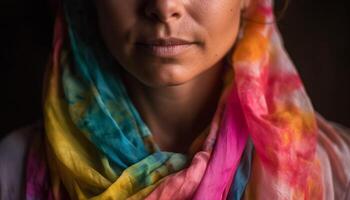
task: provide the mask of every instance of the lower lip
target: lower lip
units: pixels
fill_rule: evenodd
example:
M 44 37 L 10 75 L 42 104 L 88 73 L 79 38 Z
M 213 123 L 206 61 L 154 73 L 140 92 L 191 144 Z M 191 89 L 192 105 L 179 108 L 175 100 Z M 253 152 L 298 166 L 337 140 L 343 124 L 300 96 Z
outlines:
M 142 49 L 155 56 L 162 57 L 173 57 L 183 53 L 192 46 L 194 45 L 192 44 L 184 44 L 182 45 L 172 45 L 166 46 L 148 45 L 139 45 Z

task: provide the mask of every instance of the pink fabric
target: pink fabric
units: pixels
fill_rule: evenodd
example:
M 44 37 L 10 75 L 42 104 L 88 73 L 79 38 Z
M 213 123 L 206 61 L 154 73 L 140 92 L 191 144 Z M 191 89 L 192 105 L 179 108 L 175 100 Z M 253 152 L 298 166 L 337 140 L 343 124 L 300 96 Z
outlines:
M 224 94 L 217 112 L 220 113 L 222 109 L 226 109 L 222 116 L 216 114 L 212 124 L 212 128 L 204 146 L 203 150 L 195 155 L 189 168 L 183 170 L 166 178 L 146 199 L 148 200 L 163 199 L 199 199 L 203 200 L 208 199 L 225 199 L 227 196 L 223 196 L 225 189 L 231 185 L 230 181 L 237 167 L 247 140 L 248 134 L 243 115 L 235 87 L 228 89 Z M 215 138 L 216 134 L 218 138 L 215 144 L 209 138 Z M 219 123 L 223 117 L 222 125 Z M 211 157 L 211 160 L 207 160 Z

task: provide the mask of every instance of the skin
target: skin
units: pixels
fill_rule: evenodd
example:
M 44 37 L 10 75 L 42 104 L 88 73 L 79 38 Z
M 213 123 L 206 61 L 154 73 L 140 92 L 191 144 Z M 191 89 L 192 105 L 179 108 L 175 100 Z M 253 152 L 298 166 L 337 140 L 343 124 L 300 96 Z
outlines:
M 121 0 L 95 0 L 98 16 L 99 28 L 103 39 L 108 49 L 123 68 L 123 79 L 133 102 L 144 120 L 151 130 L 156 142 L 162 150 L 185 153 L 197 135 L 207 127 L 215 111 L 222 87 L 222 71 L 226 54 L 230 51 L 235 42 L 238 33 L 242 9 L 249 3 L 245 0 Z M 180 38 L 194 43 L 181 53 L 173 56 L 159 56 L 151 54 L 146 50 L 141 48 L 135 43 L 150 38 L 161 38 L 173 37 Z

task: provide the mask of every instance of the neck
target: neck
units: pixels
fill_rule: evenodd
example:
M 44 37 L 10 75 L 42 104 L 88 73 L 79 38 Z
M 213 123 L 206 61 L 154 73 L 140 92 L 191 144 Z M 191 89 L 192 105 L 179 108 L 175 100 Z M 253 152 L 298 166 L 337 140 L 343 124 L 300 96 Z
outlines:
M 155 141 L 162 151 L 166 151 L 186 153 L 194 139 L 208 126 L 215 112 L 221 92 L 222 82 L 222 74 L 223 64 L 220 63 L 200 75 L 193 80 L 177 86 L 167 86 L 155 88 L 146 86 L 129 75 L 125 74 L 124 79 L 130 96 L 134 104 L 144 121 L 150 129 Z

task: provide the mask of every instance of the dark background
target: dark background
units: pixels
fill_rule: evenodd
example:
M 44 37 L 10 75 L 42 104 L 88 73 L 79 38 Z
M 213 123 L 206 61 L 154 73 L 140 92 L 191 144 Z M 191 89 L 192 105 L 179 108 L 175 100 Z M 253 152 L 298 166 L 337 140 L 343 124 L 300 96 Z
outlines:
M 280 29 L 284 38 L 286 48 L 300 73 L 308 93 L 316 110 L 330 120 L 335 121 L 350 127 L 350 68 L 348 61 L 350 55 L 349 26 L 349 7 L 345 6 L 345 0 L 338 1 L 334 3 L 308 0 L 292 0 L 287 11 L 284 16 L 279 22 Z M 0 89 L 1 93 L 0 104 L 0 138 L 11 130 L 32 123 L 41 117 L 41 96 L 43 71 L 51 46 L 53 18 L 46 0 L 0 0 L 0 29 L 1 33 L 0 42 Z

